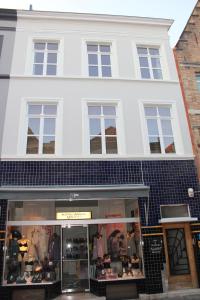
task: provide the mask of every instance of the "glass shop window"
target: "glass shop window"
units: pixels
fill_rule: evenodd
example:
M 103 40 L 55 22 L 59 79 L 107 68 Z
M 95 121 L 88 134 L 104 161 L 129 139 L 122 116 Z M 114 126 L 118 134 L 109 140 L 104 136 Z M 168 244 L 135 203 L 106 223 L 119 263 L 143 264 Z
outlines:
M 55 282 L 60 279 L 60 265 L 61 253 L 60 244 L 61 246 L 60 237 L 60 226 L 38 226 L 34 225 L 32 226 L 11 226 L 8 228 L 6 242 L 6 252 L 4 264 L 4 270 L 3 285 L 14 284 L 14 285 L 21 284 L 43 284 Z
M 89 226 L 90 260 L 91 265 L 90 268 L 91 278 L 96 278 L 97 280 L 128 279 L 138 279 L 144 277 L 143 253 L 141 237 L 140 224 L 138 223 L 113 223 L 115 224 L 92 225 Z

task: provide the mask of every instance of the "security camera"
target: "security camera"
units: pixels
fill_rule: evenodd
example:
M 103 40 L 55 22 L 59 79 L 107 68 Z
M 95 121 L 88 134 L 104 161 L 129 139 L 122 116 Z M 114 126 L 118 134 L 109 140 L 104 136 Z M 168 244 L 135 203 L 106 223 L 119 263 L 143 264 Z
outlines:
M 192 188 L 188 188 L 188 196 L 191 198 L 195 197 L 194 196 L 194 189 Z

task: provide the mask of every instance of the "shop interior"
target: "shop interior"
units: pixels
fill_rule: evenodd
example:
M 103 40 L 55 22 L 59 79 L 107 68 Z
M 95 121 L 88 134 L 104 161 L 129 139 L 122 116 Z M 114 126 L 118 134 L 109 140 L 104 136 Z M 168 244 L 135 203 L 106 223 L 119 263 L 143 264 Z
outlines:
M 89 291 L 91 280 L 98 281 L 111 281 L 140 279 L 144 277 L 143 256 L 138 204 L 137 200 L 127 199 L 118 199 L 114 200 L 89 200 L 65 201 L 61 200 L 49 201 L 9 201 L 7 229 L 7 243 L 4 258 L 4 270 L 3 285 L 18 285 L 51 284 L 61 280 L 62 290 L 64 292 Z M 81 214 L 86 214 L 88 219 L 73 219 Z M 59 214 L 63 214 L 63 218 L 56 219 Z M 88 218 L 89 211 L 90 218 Z

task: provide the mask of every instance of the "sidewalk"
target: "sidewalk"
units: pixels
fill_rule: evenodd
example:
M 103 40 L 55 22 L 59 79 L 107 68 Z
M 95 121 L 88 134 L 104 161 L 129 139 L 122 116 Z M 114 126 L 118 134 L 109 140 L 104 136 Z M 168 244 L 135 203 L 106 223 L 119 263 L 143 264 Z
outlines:
M 145 294 L 141 295 L 140 296 L 138 300 L 168 300 L 166 299 L 175 300 L 200 300 L 200 289 L 188 289 L 184 290 L 180 290 L 159 294 L 153 294 L 149 295 Z M 55 300 L 106 300 L 106 298 L 104 297 L 98 297 L 92 294 L 88 293 L 83 293 L 79 294 L 64 294 L 54 299 Z
M 178 299 L 187 300 L 200 300 L 200 289 L 184 289 L 186 290 L 181 289 L 183 290 L 171 291 L 165 293 L 159 294 L 144 295 L 140 295 L 139 300 L 165 300 L 169 299 L 174 300 Z

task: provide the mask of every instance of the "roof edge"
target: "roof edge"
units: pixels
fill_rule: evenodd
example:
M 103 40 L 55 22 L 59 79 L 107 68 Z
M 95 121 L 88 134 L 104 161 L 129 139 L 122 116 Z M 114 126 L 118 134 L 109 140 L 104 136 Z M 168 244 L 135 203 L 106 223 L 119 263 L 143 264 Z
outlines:
M 65 12 L 44 11 L 28 10 L 17 10 L 17 12 L 18 18 L 22 18 L 26 19 L 27 18 L 38 19 L 42 18 L 43 19 L 51 19 L 70 20 L 93 21 L 117 23 L 143 24 L 163 26 L 170 28 L 174 21 L 175 20 L 169 19 L 160 18 L 142 17 L 135 16 L 117 15 L 103 14 L 87 13 Z

